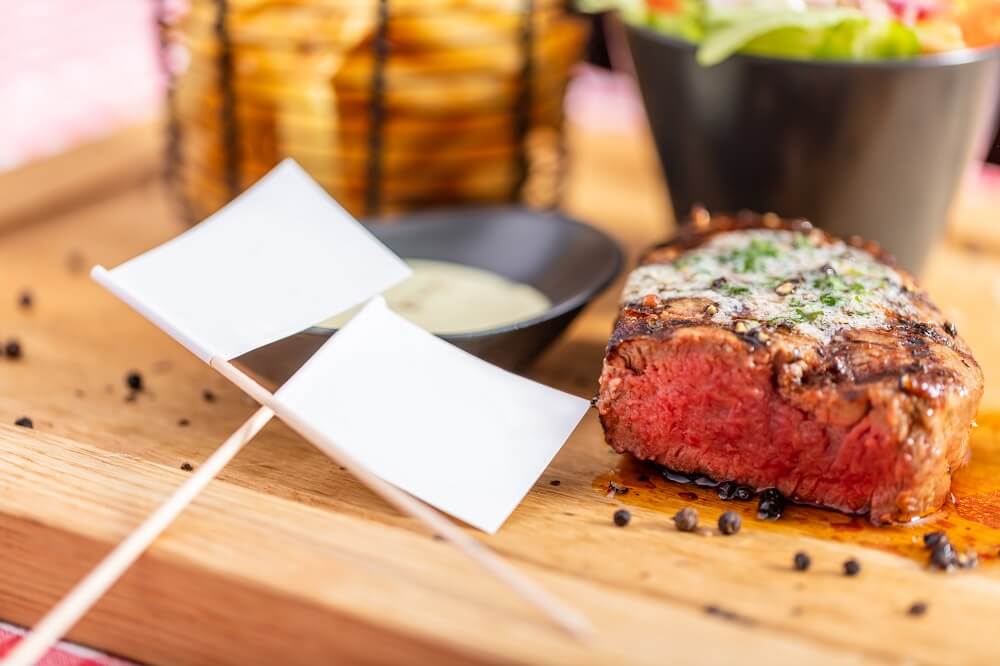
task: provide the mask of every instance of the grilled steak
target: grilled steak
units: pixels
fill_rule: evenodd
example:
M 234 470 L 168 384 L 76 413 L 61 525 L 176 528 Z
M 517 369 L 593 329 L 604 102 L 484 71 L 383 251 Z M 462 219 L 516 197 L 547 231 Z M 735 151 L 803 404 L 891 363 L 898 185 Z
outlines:
M 902 521 L 936 510 L 948 495 L 952 472 L 968 459 L 968 435 L 983 389 L 982 372 L 965 343 L 908 274 L 896 268 L 876 245 L 836 240 L 806 223 L 747 215 L 699 220 L 669 243 L 652 249 L 626 281 L 622 309 L 606 352 L 597 405 L 607 442 L 616 450 L 680 471 L 779 491 L 793 500 L 869 515 L 872 522 Z

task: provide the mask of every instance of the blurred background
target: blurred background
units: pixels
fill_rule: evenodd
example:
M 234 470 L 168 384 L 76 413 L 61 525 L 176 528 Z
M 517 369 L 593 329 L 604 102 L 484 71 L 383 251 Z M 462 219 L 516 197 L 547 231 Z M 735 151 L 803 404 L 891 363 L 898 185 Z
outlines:
M 178 213 L 190 224 L 206 217 L 288 155 L 294 157 L 348 209 L 360 217 L 390 216 L 413 210 L 453 206 L 518 203 L 545 209 L 562 204 L 573 141 L 649 143 L 648 127 L 621 23 L 608 11 L 585 14 L 559 0 L 391 1 L 107 0 L 84 7 L 69 0 L 3 1 L 0 34 L 0 174 L 90 144 L 139 124 L 162 126 L 162 170 Z M 981 219 L 995 209 L 1000 185 L 1000 145 L 993 122 L 988 135 L 978 140 L 956 204 L 967 210 L 961 220 Z M 681 177 L 675 177 L 675 198 L 684 205 L 663 213 L 663 234 L 689 204 Z M 672 156 L 690 173 L 690 155 L 667 155 L 656 131 L 660 163 L 669 169 Z M 653 122 L 689 132 L 687 120 L 656 113 Z M 669 92 L 678 83 L 656 80 L 652 84 Z M 805 210 L 777 210 L 784 215 L 810 214 Z M 657 166 L 639 160 L 657 178 Z M 613 161 L 604 171 L 615 178 Z

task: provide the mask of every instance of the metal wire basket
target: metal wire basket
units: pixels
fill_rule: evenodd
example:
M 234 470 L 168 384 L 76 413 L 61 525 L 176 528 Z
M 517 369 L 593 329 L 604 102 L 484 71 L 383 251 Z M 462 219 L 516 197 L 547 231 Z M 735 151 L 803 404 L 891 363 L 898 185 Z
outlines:
M 372 217 L 431 207 L 519 202 L 541 207 L 557 204 L 562 176 L 562 95 L 571 69 L 582 49 L 587 23 L 567 13 L 559 0 L 196 0 L 179 17 L 169 17 L 163 0 L 159 3 L 163 64 L 169 75 L 166 176 L 186 218 L 194 223 L 222 206 L 286 156 L 295 158 L 354 215 Z

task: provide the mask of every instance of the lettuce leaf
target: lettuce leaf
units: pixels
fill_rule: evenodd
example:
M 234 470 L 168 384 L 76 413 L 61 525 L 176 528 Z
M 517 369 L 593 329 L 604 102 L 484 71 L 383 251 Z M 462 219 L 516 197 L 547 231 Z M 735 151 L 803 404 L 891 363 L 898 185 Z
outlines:
M 916 56 L 920 51 L 920 42 L 914 30 L 897 21 L 869 19 L 857 10 L 850 8 L 828 8 L 805 11 L 773 10 L 741 10 L 711 13 L 696 58 L 701 65 L 714 65 L 737 52 L 781 57 L 852 60 L 906 58 Z
M 703 65 L 717 64 L 750 44 L 775 32 L 780 33 L 768 40 L 754 44 L 753 52 L 777 55 L 808 57 L 823 41 L 822 32 L 848 20 L 865 20 L 863 15 L 857 10 L 849 8 L 825 8 L 806 11 L 772 10 L 740 10 L 721 12 L 712 12 L 709 16 L 709 27 L 697 53 L 697 61 Z M 761 51 L 761 46 L 772 50 Z
M 814 57 L 825 59 L 848 59 L 852 60 L 909 58 L 919 54 L 921 50 L 919 38 L 914 30 L 897 21 L 865 19 L 846 21 L 828 30 L 824 41 Z

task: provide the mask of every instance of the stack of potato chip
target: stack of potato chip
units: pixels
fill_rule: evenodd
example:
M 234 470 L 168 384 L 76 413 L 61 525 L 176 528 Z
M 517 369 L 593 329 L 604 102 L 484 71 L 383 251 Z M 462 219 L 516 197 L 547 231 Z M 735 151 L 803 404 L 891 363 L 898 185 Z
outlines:
M 185 69 L 175 77 L 172 112 L 177 144 L 173 172 L 192 219 L 201 219 L 226 203 L 234 193 L 253 183 L 284 157 L 293 157 L 352 213 L 362 216 L 446 205 L 499 203 L 520 200 L 545 205 L 556 193 L 562 96 L 570 70 L 581 51 L 586 24 L 564 12 L 562 2 L 547 0 L 227 0 L 223 30 L 219 30 L 221 0 L 192 0 L 190 9 L 168 36 L 181 42 L 189 55 Z

